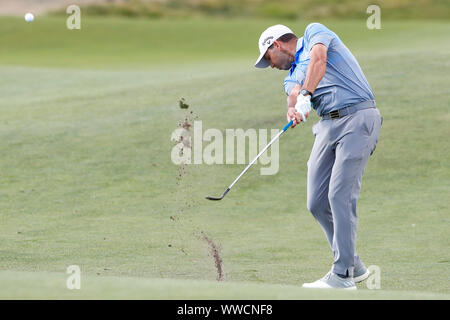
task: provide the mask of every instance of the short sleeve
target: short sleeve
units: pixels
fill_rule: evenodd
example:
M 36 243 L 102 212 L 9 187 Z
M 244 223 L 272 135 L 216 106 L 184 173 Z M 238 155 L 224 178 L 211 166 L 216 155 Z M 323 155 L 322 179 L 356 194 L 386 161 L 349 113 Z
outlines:
M 285 79 L 284 82 L 284 89 L 286 94 L 289 95 L 292 89 L 298 84 L 302 85 L 304 81 L 305 77 L 305 73 L 297 67 L 292 74 L 288 75 Z
M 311 23 L 306 27 L 304 37 L 305 38 L 308 45 L 308 50 L 312 50 L 311 49 L 315 44 L 320 43 L 326 46 L 327 47 L 329 47 L 331 42 L 334 38 L 334 34 L 327 28 L 323 25 L 319 23 Z
M 288 95 L 289 95 L 291 91 L 295 86 L 297 83 L 297 82 L 291 79 L 289 78 L 291 77 L 286 77 L 284 81 L 284 90 L 287 96 Z

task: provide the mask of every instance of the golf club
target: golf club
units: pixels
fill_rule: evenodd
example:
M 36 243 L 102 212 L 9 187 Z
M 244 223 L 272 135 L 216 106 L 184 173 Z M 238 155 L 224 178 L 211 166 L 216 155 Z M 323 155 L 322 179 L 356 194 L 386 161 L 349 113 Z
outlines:
M 224 192 L 220 197 L 213 197 L 207 196 L 206 199 L 215 201 L 222 200 L 234 185 L 241 177 L 256 161 L 273 143 L 275 141 L 280 137 L 282 133 L 283 133 L 293 124 L 293 120 L 290 121 L 290 122 L 286 124 L 283 128 L 259 153 L 249 164 Z

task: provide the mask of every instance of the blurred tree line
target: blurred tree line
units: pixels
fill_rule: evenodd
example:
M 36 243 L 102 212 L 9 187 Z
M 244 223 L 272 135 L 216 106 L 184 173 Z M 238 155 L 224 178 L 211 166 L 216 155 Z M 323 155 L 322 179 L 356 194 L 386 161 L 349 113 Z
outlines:
M 382 18 L 403 19 L 450 19 L 450 0 L 280 0 L 276 1 L 272 0 L 103 0 L 105 1 L 81 7 L 83 14 L 94 15 L 115 15 L 133 17 L 148 17 L 152 18 L 165 17 L 183 17 L 205 15 L 212 16 L 274 18 L 280 19 L 323 18 L 367 18 L 366 8 L 370 5 L 379 5 Z

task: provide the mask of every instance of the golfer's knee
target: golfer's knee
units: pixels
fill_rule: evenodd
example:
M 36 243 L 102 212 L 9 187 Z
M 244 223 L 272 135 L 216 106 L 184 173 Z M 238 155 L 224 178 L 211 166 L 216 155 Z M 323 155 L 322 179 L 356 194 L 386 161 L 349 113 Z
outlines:
M 347 188 L 337 188 L 335 189 L 330 189 L 329 193 L 328 194 L 328 198 L 331 205 L 333 208 L 333 205 L 346 205 L 350 202 L 351 203 L 356 202 L 358 197 L 356 193 L 352 192 L 353 191 Z
M 316 217 L 319 216 L 324 209 L 323 205 L 323 201 L 319 201 L 319 199 L 312 197 L 308 197 L 307 202 L 307 208 L 312 215 Z
M 329 200 L 331 205 L 335 203 L 337 203 L 341 201 L 342 199 L 342 195 L 340 195 L 336 192 L 332 192 L 330 191 L 328 195 Z

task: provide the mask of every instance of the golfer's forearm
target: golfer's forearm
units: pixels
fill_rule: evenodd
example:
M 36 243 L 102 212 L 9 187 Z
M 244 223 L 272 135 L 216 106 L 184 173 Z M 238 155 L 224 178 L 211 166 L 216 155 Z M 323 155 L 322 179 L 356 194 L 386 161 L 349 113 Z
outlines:
M 319 43 L 315 45 L 312 49 L 310 53 L 310 61 L 308 65 L 305 79 L 304 83 L 303 88 L 313 93 L 316 89 L 319 83 L 323 77 L 325 73 L 326 69 L 327 55 L 327 47 Z
M 326 61 L 324 62 L 320 60 L 316 60 L 318 61 L 310 61 L 310 62 L 308 66 L 306 77 L 305 79 L 303 88 L 313 93 L 316 89 L 319 83 L 323 77 L 325 73 L 326 69 Z

